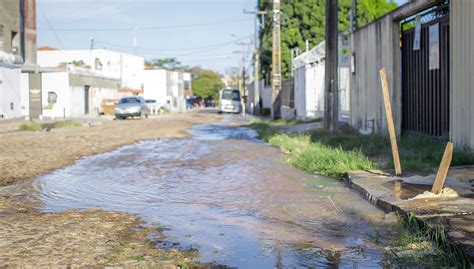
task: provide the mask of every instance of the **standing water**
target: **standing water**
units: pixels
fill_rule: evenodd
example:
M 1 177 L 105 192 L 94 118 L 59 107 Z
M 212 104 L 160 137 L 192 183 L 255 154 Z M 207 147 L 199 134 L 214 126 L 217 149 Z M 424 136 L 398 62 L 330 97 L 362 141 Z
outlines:
M 33 182 L 44 205 L 44 211 L 54 212 L 77 208 L 82 209 L 99 207 L 106 210 L 123 211 L 140 215 L 150 226 L 161 226 L 171 242 L 179 242 L 180 247 L 198 249 L 201 262 L 213 262 L 239 268 L 358 267 L 379 267 L 383 259 L 383 253 L 379 246 L 372 244 L 368 238 L 377 228 L 369 224 L 368 220 L 380 220 L 384 216 L 377 210 L 338 180 L 309 174 L 287 165 L 278 149 L 270 147 L 256 139 L 257 134 L 249 128 L 232 126 L 233 117 L 229 117 L 224 123 L 196 126 L 189 131 L 194 136 L 189 139 L 166 139 L 155 141 L 147 141 L 123 147 L 117 150 L 83 159 L 71 166 L 38 178 Z

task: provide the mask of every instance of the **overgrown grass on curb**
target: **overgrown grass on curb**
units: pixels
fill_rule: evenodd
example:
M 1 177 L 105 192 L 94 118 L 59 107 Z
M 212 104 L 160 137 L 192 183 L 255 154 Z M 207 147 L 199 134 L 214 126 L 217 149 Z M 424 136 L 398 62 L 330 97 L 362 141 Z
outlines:
M 360 155 L 364 156 L 373 162 L 375 166 L 381 169 L 393 169 L 393 163 L 391 153 L 391 147 L 388 138 L 378 135 L 361 135 L 355 130 L 347 126 L 341 126 L 341 130 L 337 134 L 332 134 L 323 129 L 316 129 L 309 134 L 311 138 L 311 144 L 324 145 L 334 150 L 349 152 L 356 152 Z M 398 143 L 402 166 L 405 171 L 415 171 L 430 172 L 438 167 L 445 149 L 445 143 L 424 138 L 404 135 L 398 138 Z M 452 165 L 474 165 L 474 154 L 469 151 L 461 149 L 455 149 L 453 156 Z M 276 131 L 270 127 L 269 122 L 255 122 L 250 126 L 259 132 L 260 138 L 268 142 L 273 136 L 278 135 Z M 288 125 L 293 123 L 287 121 Z
M 440 223 L 425 225 L 418 222 L 413 214 L 410 213 L 406 216 L 399 216 L 398 231 L 398 237 L 392 243 L 390 248 L 395 256 L 407 266 L 416 266 L 420 264 L 424 264 L 429 261 L 433 266 L 447 268 L 471 268 L 472 264 L 462 251 L 448 240 L 446 236 L 444 225 Z
M 359 150 L 345 150 L 341 148 L 332 148 L 317 142 L 312 142 L 310 135 L 302 135 L 294 136 L 285 134 L 277 133 L 265 123 L 255 123 L 251 126 L 260 133 L 260 138 L 268 142 L 270 145 L 281 148 L 289 157 L 289 162 L 293 165 L 299 168 L 312 173 L 318 173 L 331 176 L 341 177 L 346 173 L 353 170 L 361 170 L 377 169 L 376 165 L 366 157 Z
M 48 131 L 54 128 L 73 128 L 82 127 L 83 125 L 80 121 L 72 120 L 65 120 L 67 121 L 62 121 L 51 123 L 42 123 L 42 124 L 35 122 L 22 123 L 19 127 L 18 129 L 21 131 L 32 131 L 34 132 L 43 130 L 47 130 Z

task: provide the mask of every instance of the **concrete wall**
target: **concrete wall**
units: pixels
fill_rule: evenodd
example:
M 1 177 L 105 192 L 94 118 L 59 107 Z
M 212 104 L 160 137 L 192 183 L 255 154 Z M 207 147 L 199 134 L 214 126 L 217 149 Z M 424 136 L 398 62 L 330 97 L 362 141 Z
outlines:
M 20 79 L 21 69 L 17 67 L 4 67 L 0 66 L 0 119 L 9 119 L 14 118 L 21 117 L 21 104 L 20 83 Z
M 7 53 L 20 55 L 20 0 L 2 0 L 0 3 L 0 51 L 3 51 Z M 12 46 L 12 31 L 17 33 L 14 40 L 19 41 Z M 16 52 L 13 51 L 15 46 Z
M 71 104 L 72 99 L 70 95 L 69 82 L 69 76 L 67 72 L 56 72 L 52 73 L 44 73 L 41 75 L 43 116 L 46 117 L 67 117 L 71 116 L 71 106 L 76 104 L 75 103 Z M 49 103 L 48 99 L 49 93 L 55 93 L 57 97 L 56 103 Z
M 21 116 L 25 117 L 29 117 L 30 113 L 29 98 L 29 87 L 30 89 L 29 80 L 29 74 L 27 73 L 21 73 L 20 80 L 20 87 L 21 107 Z
M 385 66 L 391 98 L 395 125 L 397 133 L 401 133 L 401 76 L 399 26 L 397 22 L 394 22 L 392 16 L 389 14 L 373 22 L 358 30 L 351 35 L 351 51 L 353 55 L 353 68 L 350 83 L 350 124 L 357 129 L 366 129 L 368 124 L 373 120 L 375 132 L 384 134 L 388 133 L 379 72 Z
M 470 0 L 455 0 L 450 2 L 450 100 L 450 139 L 459 147 L 469 147 L 474 150 L 474 76 L 473 72 L 474 68 L 474 17 L 474 1 Z
M 152 99 L 156 100 L 159 104 L 166 104 L 168 100 L 167 95 L 167 70 L 144 70 L 144 99 Z
M 114 99 L 118 98 L 118 81 L 103 78 L 79 75 L 66 72 L 50 72 L 46 73 L 42 73 L 42 94 L 43 116 L 48 117 L 64 117 L 85 116 L 85 85 L 90 86 L 89 91 L 89 106 L 90 110 L 94 115 L 99 112 L 101 103 L 103 99 Z M 48 96 L 51 91 L 57 94 L 57 101 L 53 104 L 48 102 Z
M 37 58 L 38 64 L 43 67 L 57 67 L 64 63 L 81 60 L 98 76 L 120 80 L 122 88 L 143 89 L 144 58 L 137 56 L 123 53 L 100 49 L 95 50 L 66 50 L 44 51 L 38 51 Z

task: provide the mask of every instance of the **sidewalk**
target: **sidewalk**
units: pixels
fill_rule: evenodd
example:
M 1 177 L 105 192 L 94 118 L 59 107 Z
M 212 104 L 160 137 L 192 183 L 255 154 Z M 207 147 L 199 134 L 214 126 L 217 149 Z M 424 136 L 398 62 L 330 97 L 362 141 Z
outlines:
M 445 183 L 445 187 L 449 187 L 455 190 L 459 195 L 459 197 L 451 198 L 433 198 L 409 199 L 427 190 L 431 190 L 435 175 L 421 176 L 395 177 L 380 171 L 355 171 L 348 173 L 346 179 L 350 186 L 364 196 L 367 200 L 381 208 L 387 212 L 396 212 L 402 215 L 406 215 L 411 212 L 422 224 L 443 224 L 448 239 L 457 246 L 474 262 L 474 192 L 473 188 L 474 170 L 474 166 L 468 166 L 464 167 L 455 167 L 451 168 Z

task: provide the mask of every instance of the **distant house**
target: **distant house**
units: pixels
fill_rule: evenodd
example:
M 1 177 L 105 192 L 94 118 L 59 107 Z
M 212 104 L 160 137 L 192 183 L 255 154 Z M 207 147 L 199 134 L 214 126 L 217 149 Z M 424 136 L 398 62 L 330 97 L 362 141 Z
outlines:
M 173 111 L 185 111 L 187 108 L 186 104 L 188 99 L 192 97 L 191 74 L 187 72 L 164 70 L 166 69 L 148 69 L 144 71 L 144 99 L 155 99 L 158 103 L 163 104 Z
M 89 115 L 97 115 L 102 112 L 101 104 L 104 99 L 114 99 L 118 98 L 119 81 L 114 79 L 97 76 L 85 70 L 74 69 L 72 70 L 66 67 L 59 68 L 41 68 L 42 106 L 42 115 L 45 117 L 75 117 Z
M 37 59 L 38 63 L 41 67 L 60 67 L 65 65 L 79 67 L 88 69 L 96 75 L 101 77 L 119 80 L 121 88 L 133 90 L 144 90 L 143 79 L 143 72 L 145 68 L 145 61 L 143 57 L 104 49 L 82 50 L 58 50 L 47 47 L 38 49 Z

